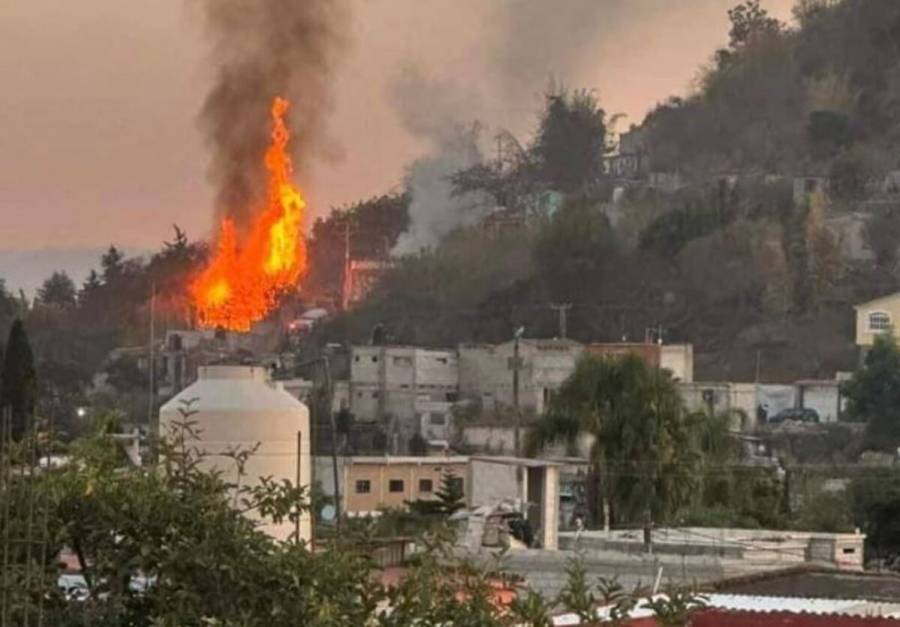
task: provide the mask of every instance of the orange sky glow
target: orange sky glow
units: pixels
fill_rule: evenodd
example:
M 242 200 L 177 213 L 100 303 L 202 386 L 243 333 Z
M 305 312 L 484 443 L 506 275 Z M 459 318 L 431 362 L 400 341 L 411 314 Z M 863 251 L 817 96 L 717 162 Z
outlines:
M 208 236 L 213 228 L 212 190 L 205 176 L 209 157 L 195 120 L 211 78 L 205 40 L 189 2 L 174 0 L 151 2 L 30 0 L 7 4 L 0 25 L 0 75 L 5 78 L 0 115 L 0 249 L 116 245 L 153 249 L 170 236 L 173 222 L 186 229 L 191 237 Z M 336 111 L 330 122 L 331 133 L 341 144 L 336 159 L 317 163 L 302 181 L 312 217 L 326 213 L 329 208 L 400 188 L 405 166 L 427 147 L 405 130 L 388 96 L 388 87 L 401 69 L 413 66 L 429 77 L 484 96 L 473 114 L 490 128 L 507 127 L 524 138 L 533 124 L 545 83 L 536 82 L 532 97 L 505 103 L 487 88 L 494 0 L 353 0 L 352 45 L 334 80 Z M 700 66 L 727 40 L 727 9 L 737 0 L 627 0 L 642 9 L 633 15 L 611 16 L 603 35 L 570 55 L 575 61 L 555 78 L 570 86 L 594 88 L 607 112 L 627 114 L 625 124 L 639 122 L 649 108 L 670 95 L 686 93 Z M 788 19 L 793 0 L 763 0 L 763 5 L 779 18 Z M 303 137 L 295 137 L 294 150 L 303 150 Z

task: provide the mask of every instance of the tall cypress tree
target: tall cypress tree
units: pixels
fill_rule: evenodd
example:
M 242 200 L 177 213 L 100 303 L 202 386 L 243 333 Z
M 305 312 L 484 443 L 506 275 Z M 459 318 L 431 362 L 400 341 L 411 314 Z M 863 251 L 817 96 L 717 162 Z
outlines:
M 12 325 L 3 358 L 2 381 L 0 381 L 0 405 L 5 411 L 8 407 L 12 417 L 12 434 L 14 439 L 20 439 L 30 425 L 34 409 L 37 384 L 33 355 L 23 323 L 18 318 Z

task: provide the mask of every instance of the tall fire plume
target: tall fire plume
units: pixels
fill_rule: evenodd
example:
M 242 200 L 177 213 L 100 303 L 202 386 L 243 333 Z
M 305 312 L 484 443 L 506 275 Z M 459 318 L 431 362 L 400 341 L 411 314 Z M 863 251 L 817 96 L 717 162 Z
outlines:
M 284 119 L 290 103 L 281 97 L 274 99 L 271 109 L 272 124 L 271 143 L 265 154 L 264 164 L 267 175 L 267 188 L 264 204 L 257 208 L 246 232 L 241 234 L 232 218 L 226 217 L 221 220 L 216 250 L 211 260 L 189 287 L 200 326 L 247 332 L 253 323 L 264 318 L 275 305 L 280 295 L 296 287 L 307 271 L 306 245 L 301 229 L 306 204 L 298 188 L 292 181 L 292 165 L 287 150 L 290 135 Z

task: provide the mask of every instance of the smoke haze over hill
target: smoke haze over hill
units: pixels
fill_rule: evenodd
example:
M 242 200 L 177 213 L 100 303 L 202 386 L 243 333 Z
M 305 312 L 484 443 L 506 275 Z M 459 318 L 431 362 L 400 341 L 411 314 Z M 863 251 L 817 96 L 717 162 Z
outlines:
M 22 248 L 123 245 L 150 248 L 167 238 L 173 221 L 194 237 L 210 232 L 215 201 L 206 176 L 210 154 L 195 118 L 218 78 L 200 18 L 181 2 L 137 3 L 91 0 L 75 3 L 34 0 L 9 5 L 0 24 L 0 66 L 6 79 L 0 114 L 5 121 L 0 156 L 0 217 L 7 226 L 0 233 L 0 246 Z M 407 164 L 430 150 L 430 141 L 406 129 L 388 95 L 390 81 L 411 62 L 431 79 L 479 95 L 463 121 L 476 119 L 523 134 L 529 132 L 550 74 L 571 86 L 595 88 L 608 112 L 625 112 L 634 123 L 657 101 L 686 90 L 700 66 L 727 37 L 727 10 L 735 0 L 607 0 L 566 2 L 567 11 L 556 10 L 558 2 L 449 0 L 348 0 L 347 55 L 334 72 L 333 111 L 328 127 L 333 143 L 296 134 L 295 159 L 315 145 L 333 157 L 335 145 L 343 147 L 343 160 L 325 159 L 309 163 L 302 176 L 313 216 L 326 213 L 328 208 L 386 192 L 402 182 Z M 787 19 L 792 0 L 764 0 L 762 4 L 777 16 Z M 548 57 L 543 43 L 565 36 L 566 49 Z M 588 13 L 580 14 L 570 7 L 584 5 Z

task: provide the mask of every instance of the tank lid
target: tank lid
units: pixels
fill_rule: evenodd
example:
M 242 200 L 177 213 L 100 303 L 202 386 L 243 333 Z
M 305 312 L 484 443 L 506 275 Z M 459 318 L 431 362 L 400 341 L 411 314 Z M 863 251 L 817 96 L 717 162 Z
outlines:
M 198 369 L 198 379 L 203 380 L 251 380 L 267 382 L 269 378 L 268 368 L 261 366 L 223 365 L 214 365 L 212 366 L 200 366 Z

